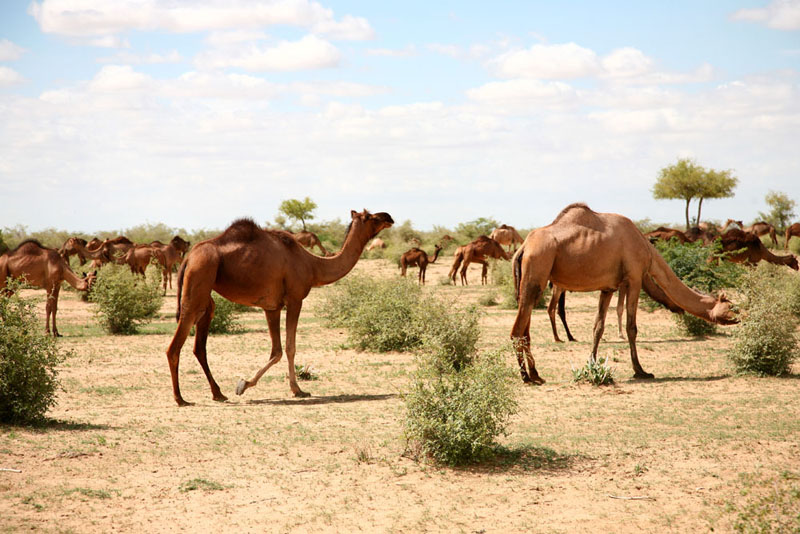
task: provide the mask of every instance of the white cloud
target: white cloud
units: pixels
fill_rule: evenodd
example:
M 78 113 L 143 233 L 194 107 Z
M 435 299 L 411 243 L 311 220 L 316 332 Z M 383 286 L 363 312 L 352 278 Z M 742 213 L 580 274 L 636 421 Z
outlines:
M 25 51 L 25 49 L 6 39 L 0 39 L 0 61 L 13 61 L 19 59 Z
M 184 60 L 177 50 L 173 50 L 164 54 L 153 53 L 147 54 L 136 54 L 128 52 L 121 52 L 111 57 L 99 58 L 97 61 L 101 63 L 134 64 L 163 64 L 178 63 Z
M 775 29 L 792 31 L 793 30 L 800 30 L 800 0 L 772 0 L 766 7 L 762 8 L 739 9 L 731 15 L 732 20 L 737 20 L 762 23 L 771 28 Z
M 241 29 L 254 29 L 277 24 L 305 27 L 316 33 L 326 34 L 335 39 L 362 40 L 374 38 L 374 32 L 365 18 L 347 15 L 336 21 L 333 11 L 308 0 L 235 0 L 198 3 L 194 0 L 116 0 L 112 2 L 105 0 L 43 0 L 31 2 L 29 10 L 44 32 L 70 36 L 111 35 L 131 30 L 176 32 L 180 33 L 212 30 Z
M 588 77 L 598 74 L 602 70 L 596 52 L 573 43 L 566 44 L 550 45 L 536 44 L 525 50 L 516 50 L 504 53 L 490 62 L 493 69 L 500 77 L 507 78 L 569 79 Z
M 212 50 L 198 55 L 195 62 L 200 69 L 217 69 L 229 67 L 236 67 L 251 71 L 291 71 L 337 67 L 341 59 L 341 55 L 337 48 L 330 43 L 314 35 L 308 35 L 297 41 L 282 41 L 271 47 L 261 47 L 252 43 Z
M 653 67 L 653 60 L 645 55 L 639 50 L 634 48 L 627 47 L 615 50 L 608 55 L 602 58 L 601 64 L 607 76 L 614 78 L 617 77 L 627 77 L 640 76 L 651 71 Z
M 216 31 L 211 33 L 206 39 L 207 43 L 214 47 L 223 47 L 244 42 L 267 40 L 269 35 L 261 31 L 243 30 L 236 30 L 234 31 Z
M 431 43 L 426 46 L 429 50 L 439 54 L 444 55 L 451 57 L 457 58 L 462 55 L 462 51 L 458 46 L 438 43 Z
M 467 96 L 474 101 L 491 104 L 502 108 L 521 109 L 526 109 L 532 112 L 541 111 L 543 106 L 550 110 L 554 108 L 577 103 L 578 94 L 572 86 L 562 82 L 552 82 L 530 79 L 513 80 L 487 83 L 481 86 L 467 91 Z
M 92 46 L 103 48 L 130 48 L 130 44 L 128 40 L 119 37 L 114 35 L 106 35 L 87 39 L 85 43 Z
M 134 71 L 130 66 L 109 65 L 103 67 L 101 70 L 88 85 L 89 91 L 100 93 L 136 91 L 148 88 L 153 82 L 152 78 L 145 74 Z
M 24 77 L 17 72 L 10 68 L 4 66 L 0 66 L 0 87 L 5 87 L 20 84 L 25 81 Z
M 409 57 L 417 54 L 417 50 L 415 45 L 411 44 L 401 49 L 389 49 L 385 48 L 369 49 L 366 54 L 370 56 L 389 57 Z

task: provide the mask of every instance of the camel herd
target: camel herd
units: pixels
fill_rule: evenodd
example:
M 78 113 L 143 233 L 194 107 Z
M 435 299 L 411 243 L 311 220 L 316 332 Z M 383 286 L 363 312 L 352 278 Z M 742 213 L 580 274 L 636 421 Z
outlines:
M 192 327 L 196 327 L 194 353 L 207 378 L 214 401 L 226 401 L 208 366 L 206 344 L 215 306 L 211 290 L 236 303 L 264 309 L 272 343 L 269 361 L 249 381 L 241 380 L 236 389 L 237 396 L 256 384 L 265 372 L 281 359 L 280 310 L 286 309 L 286 352 L 291 393 L 296 396 L 308 396 L 298 387 L 294 364 L 297 326 L 303 302 L 311 288 L 333 283 L 346 275 L 368 247 L 386 247 L 377 234 L 395 223 L 388 213 L 353 212 L 341 251 L 330 253 L 315 234 L 305 231 L 297 234 L 261 228 L 250 219 L 239 219 L 218 236 L 198 243 L 190 250 L 190 243 L 177 236 L 169 243 L 136 244 L 124 237 L 101 241 L 69 238 L 59 250 L 47 248 L 30 239 L 0 257 L 0 289 L 6 288 L 6 277 L 24 278 L 28 284 L 47 290 L 46 332 L 58 336 L 56 321 L 58 294 L 63 280 L 82 292 L 91 289 L 97 271 L 80 278 L 69 268 L 69 257 L 76 254 L 82 265 L 91 260 L 93 268 L 108 262 L 128 265 L 133 273 L 141 274 L 152 261 L 162 268 L 164 292 L 171 283 L 172 268 L 180 263 L 177 280 L 177 328 L 167 351 L 174 398 L 179 407 L 187 405 L 180 392 L 178 376 L 180 352 Z M 525 383 L 542 384 L 530 348 L 530 319 L 533 308 L 548 283 L 554 287 L 548 311 L 555 341 L 560 342 L 555 325 L 556 308 L 570 341 L 575 341 L 567 326 L 563 303 L 566 291 L 601 291 L 593 331 L 591 358 L 595 359 L 612 295 L 619 292 L 617 311 L 619 332 L 622 337 L 622 313 L 627 312 L 625 328 L 636 378 L 653 378 L 638 362 L 636 316 L 640 289 L 675 313 L 686 312 L 716 324 L 734 324 L 738 321 L 724 293 L 711 297 L 685 286 L 651 245 L 651 241 L 674 238 L 683 243 L 697 241 L 707 244 L 718 238 L 728 260 L 750 265 L 763 260 L 799 269 L 795 255 L 776 256 L 760 242 L 759 235 L 768 235 L 777 246 L 774 227 L 760 222 L 744 229 L 740 221 L 729 220 L 718 234 L 706 225 L 686 232 L 663 227 L 643 235 L 630 219 L 616 214 L 595 212 L 583 203 L 566 206 L 550 225 L 531 231 L 524 240 L 514 228 L 503 224 L 488 236 L 482 236 L 456 249 L 448 277 L 454 285 L 460 267 L 461 285 L 467 285 L 467 267 L 471 262 L 482 265 L 481 282 L 486 283 L 488 258 L 511 260 L 518 306 L 510 337 L 515 341 L 521 377 Z M 416 245 L 400 257 L 401 275 L 405 277 L 408 267 L 419 267 L 419 284 L 424 284 L 427 265 L 435 262 L 451 237 L 446 235 L 434 248 L 432 257 Z M 800 234 L 800 223 L 795 223 L 786 230 L 786 241 Z M 302 247 L 317 247 L 323 256 L 310 253 Z

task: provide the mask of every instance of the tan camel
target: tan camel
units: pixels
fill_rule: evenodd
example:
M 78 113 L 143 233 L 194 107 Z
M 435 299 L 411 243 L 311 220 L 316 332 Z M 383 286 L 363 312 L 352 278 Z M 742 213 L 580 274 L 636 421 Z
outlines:
M 419 273 L 418 278 L 420 285 L 424 285 L 427 266 L 430 263 L 435 263 L 442 249 L 440 245 L 436 243 L 434 256 L 431 260 L 424 250 L 416 247 L 409 250 L 402 255 L 400 259 L 401 272 L 401 276 L 405 276 L 409 266 L 419 266 Z
M 208 380 L 215 401 L 227 401 L 212 375 L 207 362 L 206 345 L 210 323 L 214 314 L 214 302 L 211 296 L 212 289 L 232 302 L 264 309 L 272 343 L 270 358 L 265 366 L 249 381 L 240 380 L 236 389 L 237 396 L 256 384 L 263 374 L 282 357 L 280 334 L 280 311 L 286 307 L 286 344 L 290 389 L 296 397 L 308 396 L 297 384 L 294 363 L 298 320 L 304 299 L 312 288 L 329 284 L 344 277 L 356 264 L 367 242 L 395 222 L 388 213 L 371 214 L 365 210 L 360 213 L 351 211 L 352 218 L 342 249 L 332 257 L 322 258 L 307 251 L 286 231 L 261 229 L 250 219 L 237 220 L 222 235 L 196 244 L 182 264 L 178 276 L 178 326 L 167 351 L 175 402 L 181 407 L 188 404 L 182 397 L 179 389 L 178 370 L 181 349 L 192 326 L 196 325 L 194 353 Z
M 732 228 L 739 229 L 741 230 L 744 226 L 742 221 L 740 220 L 727 219 L 726 221 L 719 231 L 722 235 L 728 230 Z
M 309 231 L 304 230 L 293 234 L 294 238 L 302 245 L 310 250 L 315 246 L 320 250 L 323 256 L 327 257 L 331 255 L 324 247 L 318 237 L 313 233 Z
M 794 255 L 790 254 L 786 256 L 778 256 L 772 253 L 761 241 L 759 237 L 755 234 L 733 228 L 720 236 L 722 251 L 726 253 L 723 257 L 729 261 L 736 263 L 740 263 L 752 266 L 763 260 L 774 264 L 785 265 L 795 270 L 798 270 L 798 260 Z
M 675 229 L 664 227 L 660 227 L 655 230 L 645 233 L 644 236 L 652 243 L 659 240 L 669 241 L 673 238 L 676 238 L 682 245 L 689 241 L 689 240 L 684 232 Z
M 787 251 L 789 247 L 789 242 L 792 237 L 800 237 L 800 223 L 794 223 L 787 227 L 785 234 L 785 239 L 784 250 Z
M 548 281 L 563 289 L 573 291 L 601 291 L 593 334 L 592 361 L 596 358 L 598 346 L 603 333 L 605 317 L 613 293 L 621 284 L 626 283 L 626 329 L 634 371 L 637 378 L 652 378 L 652 374 L 645 372 L 639 363 L 636 347 L 636 315 L 640 289 L 644 289 L 650 296 L 676 312 L 686 311 L 711 322 L 722 324 L 732 324 L 738 322 L 724 293 L 715 298 L 696 292 L 683 284 L 629 218 L 614 214 L 594 212 L 584 204 L 573 204 L 566 207 L 550 225 L 532 231 L 514 257 L 513 268 L 518 298 L 518 312 L 510 335 L 517 345 L 517 356 L 523 381 L 540 384 L 545 381 L 538 375 L 530 348 L 530 321 L 532 309 Z
M 460 265 L 461 267 L 460 275 L 462 285 L 468 285 L 466 274 L 469 263 L 478 263 L 482 265 L 481 283 L 486 285 L 487 281 L 488 266 L 487 257 L 499 259 L 510 260 L 511 255 L 505 251 L 499 243 L 492 238 L 482 235 L 477 238 L 470 243 L 457 248 L 454 256 L 454 261 L 448 276 L 456 285 L 456 273 Z
M 380 249 L 385 249 L 387 246 L 383 240 L 379 238 L 375 238 L 372 242 L 371 241 L 365 250 L 368 252 L 373 250 L 377 248 Z
M 89 274 L 82 278 L 75 274 L 57 250 L 45 247 L 34 240 L 26 240 L 14 249 L 0 256 L 0 290 L 5 290 L 8 277 L 19 279 L 23 278 L 27 284 L 45 289 L 47 294 L 46 309 L 46 333 L 50 335 L 52 321 L 52 336 L 60 337 L 57 327 L 56 320 L 58 301 L 62 280 L 66 282 L 79 291 L 89 291 L 96 277 L 96 273 Z
M 778 243 L 776 235 L 776 231 L 773 225 L 764 221 L 758 221 L 747 227 L 743 227 L 742 231 L 752 233 L 760 237 L 768 234 L 774 247 L 778 247 Z
M 523 239 L 514 227 L 503 224 L 491 232 L 490 237 L 499 243 L 504 246 L 508 246 L 509 253 L 512 249 L 512 246 L 515 252 L 518 244 L 522 244 Z
M 162 282 L 164 294 L 166 293 L 168 283 L 171 290 L 172 286 L 172 271 L 175 265 L 179 264 L 190 247 L 190 242 L 187 241 L 176 235 L 172 239 L 168 245 L 157 241 L 150 242 L 149 246 L 154 249 L 153 255 L 156 259 L 162 269 Z

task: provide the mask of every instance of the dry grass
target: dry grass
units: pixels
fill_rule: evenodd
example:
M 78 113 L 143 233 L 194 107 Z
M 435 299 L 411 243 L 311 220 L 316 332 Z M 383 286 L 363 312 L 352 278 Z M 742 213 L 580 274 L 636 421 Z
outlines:
M 188 342 L 182 354 L 181 377 L 183 395 L 197 406 L 179 409 L 173 403 L 165 352 L 174 328 L 174 289 L 164 303 L 161 317 L 135 337 L 110 337 L 96 327 L 89 306 L 70 292 L 62 293 L 59 310 L 60 345 L 75 352 L 60 369 L 64 388 L 49 425 L 42 428 L 0 427 L 0 467 L 22 472 L 0 471 L 0 530 L 53 532 L 223 531 L 327 532 L 648 532 L 731 531 L 756 499 L 742 495 L 742 479 L 747 479 L 750 497 L 800 465 L 800 415 L 798 367 L 791 378 L 737 377 L 729 369 L 724 353 L 731 343 L 731 328 L 707 339 L 681 337 L 667 312 L 639 313 L 639 343 L 641 364 L 658 378 L 651 381 L 633 381 L 626 342 L 618 340 L 612 313 L 600 352 L 616 367 L 616 385 L 604 388 L 573 384 L 570 365 L 581 366 L 587 357 L 596 295 L 567 294 L 567 314 L 578 343 L 554 345 L 545 311 L 533 312 L 533 349 L 544 387 L 518 386 L 520 406 L 499 456 L 489 464 L 461 469 L 443 469 L 415 462 L 403 455 L 401 398 L 414 357 L 407 353 L 376 354 L 342 349 L 346 333 L 322 327 L 313 307 L 325 288 L 312 290 L 301 315 L 297 363 L 314 367 L 320 380 L 304 383 L 310 399 L 291 398 L 283 361 L 242 397 L 233 395 L 237 379 L 250 377 L 267 359 L 270 344 L 262 311 L 243 314 L 244 333 L 209 338 L 210 367 L 230 402 L 215 404 Z M 440 285 L 452 258 L 444 257 L 428 268 L 428 290 L 475 301 L 498 288 L 473 284 L 465 288 Z M 506 342 L 516 311 L 490 307 L 482 318 L 483 349 Z M 355 271 L 388 277 L 399 276 L 399 269 L 383 260 L 361 260 Z M 800 497 L 786 490 L 780 500 L 800 509 Z M 479 281 L 479 267 L 471 268 L 470 282 Z M 612 497 L 648 497 L 639 501 Z M 507 365 L 517 366 L 511 353 Z

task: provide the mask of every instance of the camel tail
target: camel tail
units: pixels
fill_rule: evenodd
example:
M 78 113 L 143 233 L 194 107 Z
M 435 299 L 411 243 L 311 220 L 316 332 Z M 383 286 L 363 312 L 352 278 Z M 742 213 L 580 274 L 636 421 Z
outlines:
M 512 260 L 513 266 L 512 264 L 513 279 L 514 283 L 515 297 L 518 304 L 519 302 L 520 292 L 521 270 L 522 258 L 524 250 L 524 243 L 518 250 Z
M 177 301 L 176 318 L 176 322 L 180 321 L 181 306 L 182 288 L 184 276 L 185 271 L 187 263 L 184 258 L 178 271 L 177 286 Z

